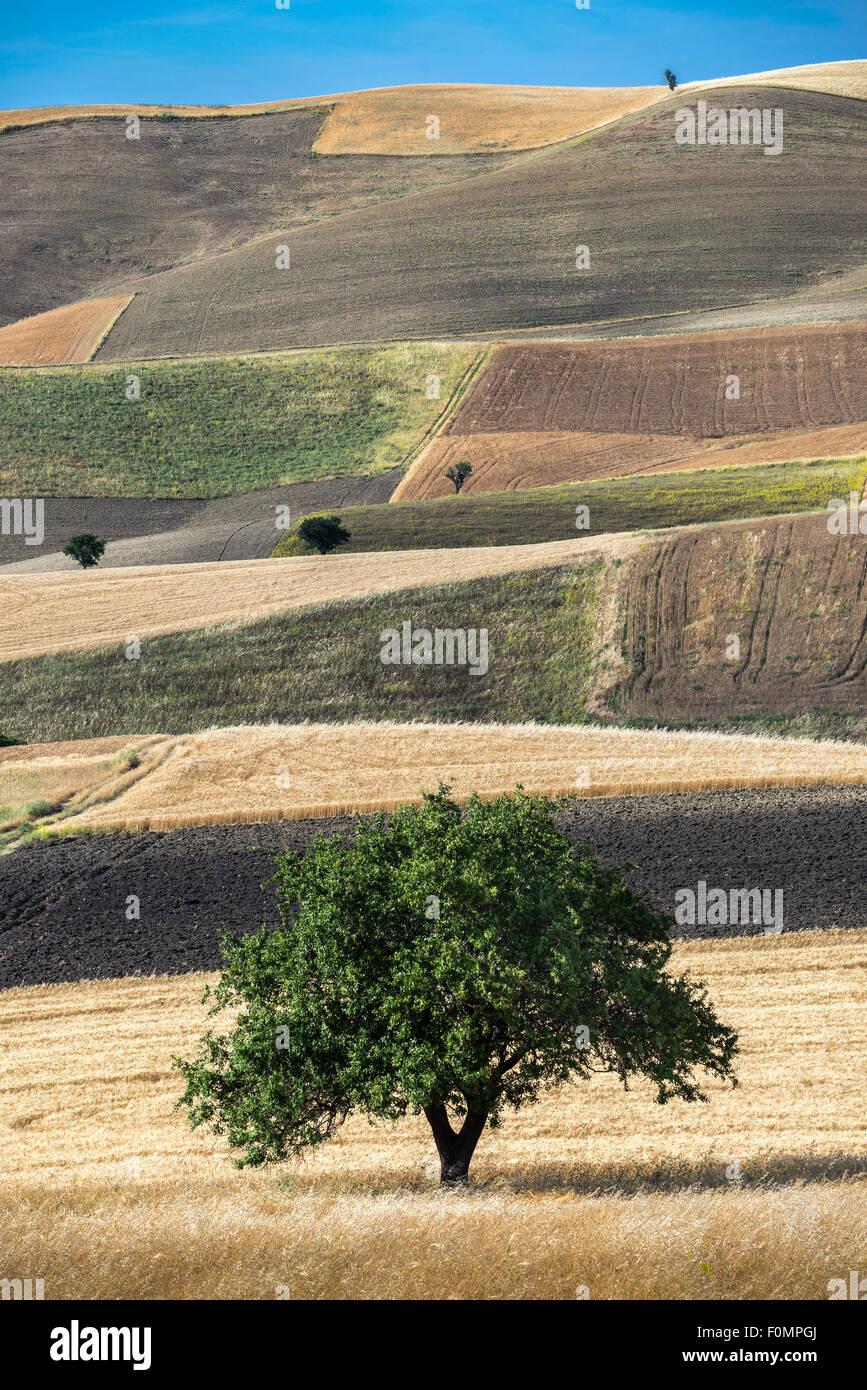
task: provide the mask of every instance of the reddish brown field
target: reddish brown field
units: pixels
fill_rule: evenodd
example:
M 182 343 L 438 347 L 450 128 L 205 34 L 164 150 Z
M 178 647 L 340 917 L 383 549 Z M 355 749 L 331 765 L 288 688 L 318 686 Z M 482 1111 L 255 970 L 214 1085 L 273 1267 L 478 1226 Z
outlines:
M 389 498 L 393 502 L 452 496 L 453 488 L 444 471 L 464 459 L 472 464 L 473 472 L 463 490 L 469 492 L 504 491 L 625 476 L 671 473 L 713 468 L 747 467 L 765 463 L 853 457 L 867 452 L 867 421 L 808 431 L 783 431 L 758 440 L 750 436 L 747 443 L 735 438 L 697 441 L 681 435 L 635 435 L 555 431 L 463 434 L 441 434 L 432 440 Z
M 130 303 L 132 296 L 124 295 L 80 302 L 15 322 L 0 329 L 0 366 L 54 366 L 88 362 L 119 316 Z
M 395 501 L 446 495 L 452 490 L 443 470 L 462 457 L 474 464 L 466 491 L 502 490 L 630 474 L 854 454 L 867 447 L 867 335 L 864 323 L 757 329 L 681 336 L 558 344 L 528 343 L 505 346 L 496 351 L 457 411 L 406 476 L 393 497 Z M 739 399 L 726 399 L 727 381 L 737 376 Z
M 867 536 L 830 535 L 825 514 L 812 515 L 673 532 L 646 546 L 626 568 L 619 603 L 619 629 L 611 645 L 623 658 L 620 674 L 607 674 L 607 708 L 620 716 L 705 717 L 828 710 L 862 715 L 867 697 Z M 737 637 L 740 651 L 730 645 L 731 637 Z

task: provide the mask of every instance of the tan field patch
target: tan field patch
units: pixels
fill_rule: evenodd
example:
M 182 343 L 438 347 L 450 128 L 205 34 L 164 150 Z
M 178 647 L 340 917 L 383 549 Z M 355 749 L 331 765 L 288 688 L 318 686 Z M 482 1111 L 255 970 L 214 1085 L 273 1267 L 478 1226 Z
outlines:
M 559 431 L 536 431 L 436 436 L 414 462 L 389 500 L 394 503 L 453 495 L 453 484 L 444 475 L 447 468 L 466 458 L 474 469 L 462 489 L 463 493 L 516 490 L 629 475 L 645 475 L 806 460 L 833 459 L 855 456 L 867 450 L 867 421 L 817 430 L 786 433 L 763 439 L 698 440 L 683 436 L 641 435 Z
M 276 613 L 327 602 L 568 563 L 573 560 L 631 553 L 641 542 L 627 533 L 531 545 L 402 551 L 193 564 L 132 567 L 121 570 L 65 572 L 0 577 L 0 661 L 125 642 L 130 633 L 142 638 L 229 622 L 258 619 Z
M 96 801 L 117 796 L 140 777 L 147 776 L 172 742 L 156 735 L 85 740 L 63 743 L 0 748 L 0 831 L 13 829 L 33 821 L 48 822 L 73 814 Z
M 486 797 L 513 790 L 517 782 L 533 793 L 605 796 L 746 787 L 867 784 L 867 746 L 824 741 L 582 726 L 358 723 L 338 725 L 272 725 L 214 729 L 155 742 L 145 772 L 109 798 L 105 795 L 54 828 L 162 830 L 190 825 L 247 823 L 385 809 L 421 800 L 421 793 L 448 781 L 456 797 L 465 799 L 474 790 Z M 39 760 L 40 745 L 33 745 L 32 758 Z
M 130 305 L 133 295 L 126 295 L 83 301 L 17 321 L 0 328 L 0 366 L 24 367 L 55 366 L 84 363 L 89 361 L 120 315 Z
M 313 146 L 319 154 L 369 154 L 416 155 L 481 153 L 530 149 L 581 134 L 636 111 L 669 94 L 665 87 L 587 88 L 439 84 L 376 89 L 343 97 L 336 103 Z M 427 137 L 429 116 L 439 119 L 439 138 Z
M 297 110 L 342 100 L 344 94 L 234 106 L 143 105 L 132 103 L 126 105 L 108 104 L 65 105 L 0 111 L 0 130 L 7 126 L 27 126 L 59 121 L 115 117 L 121 120 L 132 113 L 142 117 L 159 117 L 168 114 L 193 118 L 253 115 Z
M 0 1110 L 8 1204 L 3 1218 L 6 1267 L 46 1278 L 45 1297 L 276 1297 L 280 1285 L 294 1297 L 573 1297 L 576 1284 L 589 1285 L 592 1298 L 827 1297 L 827 1280 L 858 1266 L 866 1234 L 864 1184 L 838 1180 L 864 1163 L 867 1132 L 857 1079 L 867 1062 L 867 930 L 676 943 L 671 967 L 706 981 L 714 1008 L 740 1034 L 739 1088 L 708 1081 L 709 1105 L 655 1104 L 646 1083 L 625 1092 L 610 1075 L 563 1087 L 483 1135 L 474 1163 L 475 1192 L 442 1198 L 427 1175 L 433 1144 L 423 1117 L 374 1127 L 355 1117 L 313 1157 L 286 1165 L 288 1188 L 275 1185 L 276 1172 L 232 1171 L 224 1141 L 190 1128 L 172 1106 L 182 1087 L 169 1058 L 190 1055 L 208 1022 L 199 1001 L 207 975 L 17 988 L 1 994 Z M 741 1181 L 726 1180 L 736 1162 Z
M 794 89 L 815 91 L 861 99 L 867 98 L 867 60 L 845 60 L 838 62 L 811 64 L 762 72 L 748 75 L 685 83 L 678 91 L 691 92 L 704 87 L 735 86 L 776 86 Z

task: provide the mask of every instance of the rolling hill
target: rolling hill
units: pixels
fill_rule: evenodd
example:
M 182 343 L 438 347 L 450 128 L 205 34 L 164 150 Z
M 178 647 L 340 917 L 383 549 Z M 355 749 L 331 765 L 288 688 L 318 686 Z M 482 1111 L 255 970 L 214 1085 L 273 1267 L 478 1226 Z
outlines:
M 867 105 L 849 98 L 789 90 L 785 93 L 785 151 L 769 160 L 758 146 L 686 147 L 674 143 L 676 96 L 584 139 L 513 158 L 508 167 L 446 187 L 331 218 L 317 226 L 257 237 L 242 248 L 136 282 L 136 298 L 96 355 L 102 360 L 458 335 L 534 327 L 583 324 L 687 310 L 707 310 L 790 294 L 829 274 L 856 270 L 862 263 L 859 210 L 867 136 Z M 766 105 L 768 88 L 736 88 L 720 92 L 727 105 L 748 107 Z M 275 248 L 284 243 L 291 249 L 289 268 L 276 269 Z M 590 247 L 589 269 L 575 268 L 578 246 Z

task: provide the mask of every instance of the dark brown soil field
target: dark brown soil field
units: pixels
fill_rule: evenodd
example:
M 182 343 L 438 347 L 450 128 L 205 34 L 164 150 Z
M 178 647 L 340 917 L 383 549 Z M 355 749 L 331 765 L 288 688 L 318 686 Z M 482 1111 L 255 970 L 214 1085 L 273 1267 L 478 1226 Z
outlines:
M 862 715 L 867 701 L 867 535 L 830 535 L 824 513 L 683 531 L 649 543 L 628 568 L 621 597 L 621 626 L 618 638 L 627 671 L 615 679 L 606 696 L 609 713 L 670 718 L 716 718 L 765 713 L 781 715 L 815 709 Z M 740 643 L 739 653 L 728 659 L 725 651 L 732 635 Z
M 40 548 L 26 545 L 24 536 L 0 535 L 0 572 L 20 573 L 75 569 L 77 563 L 62 554 L 62 547 L 73 534 L 88 530 L 108 541 L 100 568 L 264 558 L 270 555 L 283 533 L 275 529 L 276 506 L 290 506 L 293 523 L 305 514 L 327 508 L 388 502 L 402 472 L 397 468 L 370 478 L 348 478 L 296 483 L 210 501 L 176 500 L 151 501 L 125 498 L 45 499 L 45 542 Z
M 100 359 L 461 335 L 716 308 L 795 293 L 828 275 L 854 270 L 862 261 L 860 222 L 867 115 L 864 102 L 816 93 L 727 87 L 718 97 L 725 107 L 781 105 L 785 115 L 785 149 L 771 159 L 757 146 L 684 147 L 673 140 L 679 96 L 588 138 L 514 159 L 497 171 L 291 232 L 292 270 L 275 271 L 274 236 L 261 237 L 237 251 L 142 281 L 141 290 L 97 354 Z M 576 245 L 590 247 L 590 269 L 576 270 Z
M 230 249 L 273 228 L 289 228 L 503 165 L 506 155 L 428 156 L 423 160 L 401 161 L 382 156 L 327 157 L 312 154 L 312 147 L 329 109 L 313 105 L 305 110 L 236 118 L 141 119 L 140 140 L 127 140 L 124 116 L 39 124 L 0 135 L 0 243 L 3 247 L 3 275 L 0 284 L 0 325 L 90 296 L 103 287 Z
M 303 848 L 316 831 L 350 833 L 352 820 L 342 818 L 65 839 L 26 845 L 0 859 L 0 988 L 47 982 L 206 970 L 219 966 L 217 935 L 221 923 L 237 931 L 256 930 L 264 920 L 277 921 L 274 897 L 259 886 L 272 872 L 270 859 L 250 852 L 255 846 Z M 784 930 L 865 926 L 867 915 L 863 886 L 867 878 L 867 788 L 848 787 L 727 792 L 603 799 L 584 802 L 565 815 L 564 827 L 575 844 L 586 843 L 608 863 L 639 866 L 631 880 L 663 910 L 673 911 L 675 890 L 698 885 L 783 889 Z M 762 928 L 679 927 L 682 935 L 753 935 Z M 127 921 L 125 904 L 132 893 L 140 899 L 140 921 Z

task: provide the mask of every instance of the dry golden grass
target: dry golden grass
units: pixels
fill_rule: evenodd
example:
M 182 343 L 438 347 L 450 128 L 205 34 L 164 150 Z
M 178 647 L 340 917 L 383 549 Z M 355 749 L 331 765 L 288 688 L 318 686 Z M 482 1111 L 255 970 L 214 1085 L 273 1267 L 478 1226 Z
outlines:
M 67 815 L 103 797 L 113 798 L 140 776 L 146 776 L 153 766 L 153 758 L 160 755 L 168 742 L 158 736 L 105 738 L 47 745 L 0 748 L 0 831 L 10 829 L 26 821 Z
M 444 475 L 447 468 L 466 458 L 474 469 L 461 490 L 465 493 L 514 490 L 629 475 L 662 474 L 719 467 L 752 466 L 766 463 L 851 457 L 867 451 L 867 421 L 807 431 L 789 432 L 769 437 L 702 441 L 682 436 L 622 434 L 561 431 L 529 431 L 457 435 L 440 433 L 431 440 L 402 479 L 389 501 L 399 502 L 453 495 L 453 485 Z
M 451 154 L 531 149 L 581 134 L 640 109 L 669 94 L 666 87 L 588 88 L 436 84 L 376 89 L 345 96 L 338 101 L 319 134 L 313 149 L 322 154 L 372 154 L 405 155 Z M 440 123 L 438 140 L 427 137 L 427 116 L 436 116 Z
M 0 328 L 0 366 L 25 367 L 56 366 L 88 362 L 132 299 L 131 294 L 77 302 L 70 305 L 26 318 Z
M 678 91 L 691 93 L 703 87 L 735 86 L 739 87 L 771 86 L 828 93 L 861 99 L 867 98 L 867 60 L 845 60 L 838 62 L 811 64 L 762 72 L 748 75 L 685 83 Z
M 246 823 L 384 809 L 421 800 L 421 791 L 449 781 L 457 798 L 465 798 L 475 789 L 488 798 L 523 784 L 528 792 L 602 796 L 763 786 L 864 784 L 867 780 L 867 746 L 797 739 L 577 726 L 358 723 L 338 725 L 258 726 L 216 729 L 154 742 L 136 775 L 110 799 L 106 786 L 90 797 L 90 804 L 56 828 L 162 830 L 190 825 Z M 34 766 L 39 764 L 40 745 L 33 745 Z
M 134 567 L 117 570 L 66 571 L 0 577 L 0 661 L 121 643 L 133 634 L 142 639 L 160 634 L 249 619 L 322 603 L 567 563 L 574 559 L 630 554 L 640 543 L 634 535 L 611 534 L 532 545 L 401 551 L 274 559 Z
M 654 1104 L 647 1085 L 624 1093 L 611 1076 L 561 1088 L 483 1136 L 474 1165 L 475 1191 L 443 1197 L 433 1189 L 430 1133 L 421 1117 L 387 1127 L 350 1119 L 334 1143 L 277 1174 L 233 1171 L 222 1140 L 190 1129 L 171 1105 L 181 1089 L 170 1055 L 189 1055 L 205 1024 L 202 975 L 16 989 L 0 994 L 2 1137 L 6 1175 L 3 1262 L 6 1277 L 45 1277 L 47 1297 L 275 1297 L 281 1285 L 294 1297 L 573 1297 L 577 1284 L 589 1286 L 591 1298 L 826 1298 L 828 1280 L 863 1264 L 867 1214 L 863 1180 L 867 1128 L 858 1080 L 867 1062 L 867 930 L 676 944 L 673 965 L 705 981 L 718 1012 L 741 1034 L 740 1085 L 735 1091 L 711 1080 L 708 1105 Z M 737 1160 L 741 1182 L 725 1176 Z

